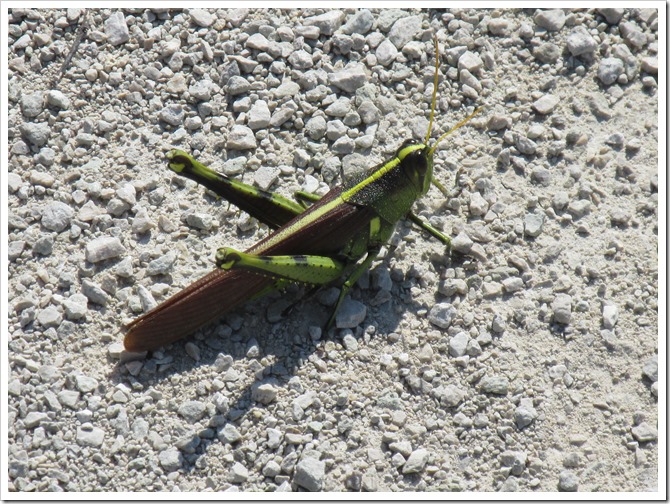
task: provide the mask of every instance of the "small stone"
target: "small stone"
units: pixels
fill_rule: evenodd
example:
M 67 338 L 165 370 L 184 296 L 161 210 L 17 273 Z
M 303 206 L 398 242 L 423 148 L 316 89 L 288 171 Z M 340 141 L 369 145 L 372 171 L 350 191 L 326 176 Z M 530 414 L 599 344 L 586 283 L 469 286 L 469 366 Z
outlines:
M 386 39 L 377 47 L 375 54 L 379 63 L 384 66 L 388 66 L 394 62 L 398 54 L 398 50 L 394 44 L 390 40 Z
M 175 251 L 171 251 L 167 253 L 158 257 L 150 262 L 147 266 L 146 271 L 147 275 L 151 276 L 162 275 L 169 273 L 172 269 L 177 259 L 177 255 Z
M 584 26 L 577 26 L 569 34 L 566 39 L 568 49 L 573 56 L 581 56 L 581 55 L 593 53 L 597 47 L 597 43 L 596 42 Z
M 190 423 L 194 423 L 201 419 L 205 415 L 206 411 L 206 406 L 203 402 L 195 400 L 191 400 L 181 404 L 178 409 L 178 413 L 183 417 Z
M 100 447 L 103 443 L 105 434 L 104 430 L 100 428 L 96 428 L 89 426 L 90 428 L 85 428 L 85 426 L 77 427 L 76 442 L 81 446 Z
M 353 93 L 367 82 L 367 77 L 364 66 L 358 63 L 354 63 L 352 64 L 348 64 L 344 69 L 328 74 L 329 83 L 349 93 Z
M 402 48 L 416 36 L 421 29 L 422 21 L 421 16 L 405 16 L 407 17 L 402 17 L 395 22 L 389 31 L 388 37 L 397 49 L 402 50 Z
M 182 466 L 183 461 L 183 457 L 180 451 L 175 447 L 170 447 L 158 453 L 158 459 L 159 463 L 164 470 L 169 473 L 176 471 Z
M 526 215 L 524 219 L 524 233 L 529 236 L 534 238 L 541 234 L 544 221 L 544 215 L 539 213 L 532 213 Z
M 644 376 L 645 376 L 653 383 L 658 381 L 658 356 L 656 355 L 648 360 L 644 365 L 642 372 Z
M 603 318 L 603 327 L 606 329 L 613 329 L 618 319 L 618 306 L 611 304 L 607 304 L 603 306 L 602 316 Z
M 452 384 L 445 386 L 440 386 L 432 390 L 432 395 L 438 399 L 440 403 L 448 407 L 455 407 L 463 401 L 466 395 L 465 391 Z
M 68 320 L 79 320 L 85 318 L 88 311 L 87 305 L 88 301 L 88 298 L 82 294 L 75 294 L 62 302 L 62 304 L 65 310 L 65 315 Z
M 65 110 L 69 109 L 71 103 L 69 99 L 65 94 L 58 90 L 50 90 L 47 94 L 47 103 L 52 106 Z
M 468 342 L 469 342 L 469 337 L 467 333 L 461 331 L 454 336 L 450 338 L 449 343 L 449 353 L 454 357 L 460 357 L 465 355 Z
M 306 490 L 315 492 L 321 490 L 325 476 L 325 463 L 313 458 L 304 458 L 295 466 L 294 483 L 306 489 Z
M 220 432 L 218 436 L 219 440 L 225 443 L 232 444 L 238 442 L 242 437 L 238 429 L 231 423 L 227 423 Z
M 504 376 L 496 375 L 486 375 L 481 379 L 480 384 L 480 388 L 482 392 L 487 393 L 499 395 L 507 395 L 509 386 L 509 381 Z
M 657 429 L 646 422 L 643 422 L 638 425 L 632 428 L 631 431 L 634 438 L 639 442 L 643 442 L 656 441 L 658 438 L 658 433 Z
M 452 239 L 452 249 L 460 253 L 465 254 L 469 253 L 472 248 L 474 242 L 472 240 L 465 232 L 460 232 L 456 237 Z
M 534 18 L 534 22 L 539 26 L 549 31 L 558 31 L 563 28 L 566 20 L 566 15 L 562 9 L 553 9 L 549 10 L 544 10 L 537 13 Z
M 514 420 L 516 424 L 518 429 L 522 429 L 529 425 L 537 418 L 538 414 L 535 408 L 534 408 L 532 400 L 528 398 L 524 398 L 520 400 L 519 405 L 515 410 L 514 416 Z
M 277 388 L 273 385 L 269 383 L 262 383 L 260 384 L 256 383 L 252 388 L 252 398 L 253 400 L 262 404 L 269 404 L 275 401 L 278 392 Z
M 569 325 L 571 321 L 572 299 L 570 295 L 561 293 L 556 295 L 551 305 L 555 322 L 561 324 Z
M 254 149 L 258 146 L 253 132 L 249 127 L 241 125 L 234 125 L 229 134 L 226 147 L 229 149 L 243 150 Z
M 62 321 L 62 314 L 58 310 L 58 309 L 52 306 L 48 306 L 40 311 L 37 315 L 37 321 L 42 327 L 47 328 L 55 328 L 59 327 Z
M 228 480 L 232 483 L 243 483 L 248 479 L 249 475 L 248 469 L 245 466 L 238 462 L 235 462 L 231 468 L 228 476 Z
M 653 75 L 657 75 L 659 66 L 658 65 L 658 57 L 644 57 L 641 61 L 641 68 L 643 71 Z
M 114 46 L 122 44 L 129 40 L 129 32 L 125 17 L 122 12 L 118 11 L 111 14 L 105 21 L 105 33 L 107 37 L 107 41 Z
M 26 94 L 21 97 L 20 105 L 23 115 L 29 118 L 37 117 L 42 112 L 44 105 L 44 96 L 42 92 L 37 92 L 35 93 Z
M 367 9 L 361 9 L 356 11 L 342 27 L 341 31 L 346 34 L 351 34 L 355 33 L 363 35 L 370 31 L 374 23 L 375 19 L 371 12 Z
M 402 469 L 402 474 L 414 474 L 423 471 L 427 463 L 429 458 L 429 454 L 428 450 L 422 448 L 414 451 L 410 454 Z
M 561 55 L 561 50 L 557 45 L 550 42 L 545 42 L 533 49 L 533 56 L 542 63 L 548 64 L 552 64 L 557 62 Z
M 503 280 L 502 283 L 504 291 L 508 293 L 513 293 L 523 289 L 524 285 L 523 279 L 519 277 L 510 277 Z
M 265 100 L 257 100 L 251 108 L 249 112 L 248 126 L 253 130 L 262 129 L 267 127 L 270 125 L 271 113 Z
M 41 223 L 46 228 L 52 231 L 61 232 L 70 226 L 71 219 L 74 215 L 74 210 L 68 205 L 60 201 L 56 201 L 48 204 L 43 210 Z
M 624 8 L 600 8 L 596 11 L 604 17 L 607 23 L 611 25 L 616 24 L 620 21 L 624 14 Z
M 487 27 L 489 32 L 495 36 L 500 36 L 507 37 L 510 33 L 510 25 L 509 21 L 503 18 L 493 18 L 488 21 Z
M 330 10 L 325 13 L 320 15 L 305 18 L 303 22 L 305 26 L 313 26 L 318 27 L 322 35 L 330 36 L 338 30 L 344 21 L 345 17 L 346 17 L 344 12 L 340 10 Z
M 546 115 L 552 112 L 560 102 L 560 99 L 556 96 L 550 94 L 546 94 L 537 100 L 532 104 L 533 107 L 539 114 Z
M 473 52 L 469 51 L 465 51 L 458 59 L 458 70 L 466 70 L 473 74 L 478 74 L 481 70 L 483 66 L 483 62 L 480 56 Z
M 619 23 L 619 29 L 626 43 L 633 48 L 638 50 L 644 47 L 647 43 L 647 39 L 645 35 L 634 23 L 630 22 Z
M 216 20 L 216 15 L 209 10 L 203 9 L 190 9 L 189 14 L 193 22 L 197 25 L 201 27 L 208 27 L 212 25 Z
M 185 218 L 186 224 L 194 228 L 202 230 L 207 231 L 211 230 L 214 225 L 214 220 L 210 214 L 198 213 L 188 213 Z
M 580 218 L 590 213 L 591 206 L 591 202 L 586 199 L 579 200 L 570 202 L 567 209 L 575 218 Z
M 558 490 L 565 492 L 575 492 L 578 490 L 579 480 L 578 476 L 571 471 L 563 470 L 559 475 Z
M 624 71 L 624 63 L 618 58 L 605 58 L 600 61 L 597 72 L 597 76 L 603 84 L 608 85 L 613 84 Z
M 34 428 L 40 425 L 44 421 L 48 420 L 49 417 L 47 413 L 35 411 L 27 413 L 23 421 L 25 428 L 30 429 Z
M 177 104 L 173 104 L 165 107 L 159 112 L 159 119 L 172 126 L 179 126 L 182 122 L 185 114 L 183 109 L 181 105 Z
M 335 324 L 337 328 L 355 328 L 364 321 L 367 314 L 367 309 L 366 305 L 358 301 L 349 298 L 345 298 L 336 316 Z
M 89 301 L 99 305 L 104 306 L 108 303 L 110 298 L 108 294 L 97 284 L 88 279 L 84 279 L 82 282 L 82 293 Z
M 428 316 L 428 320 L 433 324 L 441 328 L 446 329 L 450 326 L 457 313 L 456 309 L 449 303 L 437 303 L 430 309 Z
M 505 450 L 500 456 L 502 466 L 511 468 L 511 474 L 518 476 L 522 474 L 525 468 L 527 460 L 527 453 L 519 451 Z
M 22 134 L 33 146 L 40 147 L 44 145 L 48 141 L 51 131 L 51 129 L 47 123 L 24 123 L 19 126 L 19 128 Z
M 58 400 L 62 405 L 67 407 L 74 410 L 77 406 L 80 397 L 80 393 L 76 391 L 68 390 L 63 390 L 58 392 L 57 396 Z

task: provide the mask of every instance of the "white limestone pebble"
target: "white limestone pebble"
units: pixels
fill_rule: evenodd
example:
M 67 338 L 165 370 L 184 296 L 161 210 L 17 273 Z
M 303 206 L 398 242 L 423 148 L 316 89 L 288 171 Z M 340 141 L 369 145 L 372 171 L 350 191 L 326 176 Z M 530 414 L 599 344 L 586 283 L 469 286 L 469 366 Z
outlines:
M 125 248 L 117 237 L 108 237 L 104 236 L 95 239 L 88 243 L 86 247 L 86 260 L 92 263 L 97 263 L 106 260 L 118 257 L 126 253 L 126 249 Z

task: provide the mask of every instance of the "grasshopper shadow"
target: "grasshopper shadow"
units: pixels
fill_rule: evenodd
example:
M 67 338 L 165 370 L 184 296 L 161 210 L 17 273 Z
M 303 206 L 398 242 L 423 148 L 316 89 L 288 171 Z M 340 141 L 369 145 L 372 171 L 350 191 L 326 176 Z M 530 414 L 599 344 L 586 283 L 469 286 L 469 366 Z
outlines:
M 323 355 L 328 342 L 341 343 L 343 330 L 321 331 L 320 338 L 314 328 L 324 328 L 331 311 L 312 297 L 306 299 L 296 298 L 291 310 L 276 323 L 266 322 L 266 313 L 271 305 L 280 301 L 286 294 L 276 293 L 267 297 L 248 304 L 201 329 L 194 336 L 171 344 L 158 351 L 149 353 L 143 362 L 142 370 L 130 378 L 123 363 L 117 363 L 110 373 L 110 381 L 116 384 L 129 381 L 139 383 L 143 391 L 159 385 L 163 386 L 176 375 L 186 374 L 203 367 L 212 367 L 212 371 L 202 370 L 209 380 L 219 379 L 225 385 L 219 390 L 209 389 L 204 395 L 193 385 L 192 397 L 184 397 L 182 402 L 194 399 L 215 403 L 213 396 L 219 392 L 227 398 L 227 407 L 219 409 L 196 422 L 185 436 L 176 435 L 171 444 L 192 447 L 181 451 L 184 461 L 181 469 L 188 473 L 199 470 L 197 460 L 204 455 L 212 444 L 226 442 L 219 437 L 227 424 L 237 425 L 254 410 L 270 409 L 272 404 L 264 404 L 255 391 L 260 385 L 270 383 L 281 393 L 292 389 L 296 385 L 290 381 L 313 355 Z M 363 328 L 372 325 L 377 328 L 371 339 L 383 337 L 396 329 L 405 311 L 417 311 L 423 307 L 412 303 L 401 303 L 404 310 L 398 310 L 398 286 L 394 283 L 392 299 L 374 307 L 367 302 L 375 293 L 370 289 L 371 296 L 365 296 L 365 290 L 355 288 L 355 294 L 367 307 L 367 316 L 364 323 L 351 332 L 359 342 L 359 348 L 365 345 L 363 338 L 366 333 Z M 190 343 L 196 344 L 200 352 L 199 360 L 195 360 L 187 354 L 186 347 Z M 243 457 L 233 445 L 233 454 L 241 463 Z M 170 408 L 175 416 L 179 415 L 178 404 Z M 221 355 L 228 363 L 221 365 Z M 207 436 L 202 435 L 203 430 L 210 430 Z M 231 326 L 236 328 L 229 334 Z

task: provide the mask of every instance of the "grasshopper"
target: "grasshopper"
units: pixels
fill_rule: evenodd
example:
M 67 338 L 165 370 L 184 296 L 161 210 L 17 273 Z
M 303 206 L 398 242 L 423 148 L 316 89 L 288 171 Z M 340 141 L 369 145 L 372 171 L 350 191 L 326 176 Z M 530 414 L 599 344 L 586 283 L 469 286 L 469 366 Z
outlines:
M 125 348 L 130 351 L 148 351 L 182 338 L 244 303 L 294 283 L 322 286 L 343 279 L 339 296 L 326 327 L 331 327 L 341 303 L 350 289 L 376 258 L 382 246 L 387 243 L 401 218 L 408 218 L 448 247 L 451 239 L 410 211 L 414 202 L 427 193 L 432 182 L 446 195 L 446 191 L 433 176 L 433 156 L 437 147 L 444 138 L 470 120 L 480 109 L 476 110 L 429 145 L 436 105 L 439 63 L 438 43 L 435 37 L 435 72 L 429 124 L 424 143 L 407 141 L 398 149 L 392 159 L 378 165 L 348 183 L 333 188 L 322 197 L 304 192 L 296 193 L 296 202 L 218 174 L 183 151 L 173 150 L 168 153 L 168 166 L 176 173 L 196 181 L 272 228 L 273 232 L 244 252 L 227 247 L 220 248 L 216 253 L 217 268 L 137 319 L 128 326 L 124 341 Z

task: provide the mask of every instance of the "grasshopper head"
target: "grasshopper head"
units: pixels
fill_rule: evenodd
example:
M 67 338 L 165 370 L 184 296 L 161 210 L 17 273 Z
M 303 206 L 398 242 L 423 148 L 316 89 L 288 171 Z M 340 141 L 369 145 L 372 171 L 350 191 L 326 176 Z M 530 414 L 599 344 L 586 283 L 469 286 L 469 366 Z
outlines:
M 400 160 L 402 168 L 413 186 L 421 196 L 426 194 L 430 186 L 433 176 L 433 158 L 431 149 L 427 145 L 421 144 L 416 144 L 411 141 L 406 141 L 403 145 L 397 152 L 396 156 Z

